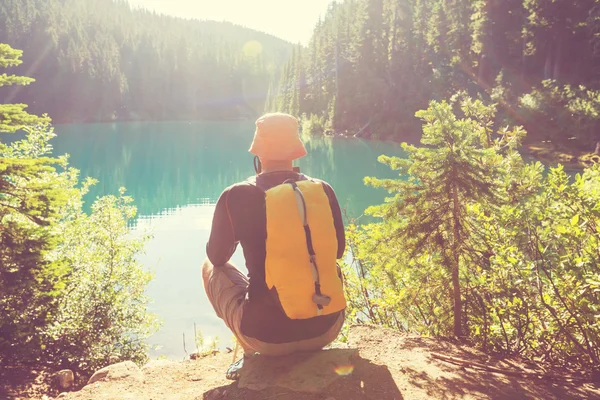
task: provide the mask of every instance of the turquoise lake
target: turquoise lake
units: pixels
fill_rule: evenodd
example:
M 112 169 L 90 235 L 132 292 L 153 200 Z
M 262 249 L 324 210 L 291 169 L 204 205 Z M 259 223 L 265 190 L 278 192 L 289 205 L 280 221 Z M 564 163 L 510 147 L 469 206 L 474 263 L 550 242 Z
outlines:
M 194 322 L 206 337 L 219 336 L 221 345 L 230 346 L 232 336 L 221 320 L 216 317 L 204 293 L 201 278 L 200 267 L 204 259 L 215 203 L 223 189 L 254 174 L 253 156 L 247 152 L 254 133 L 254 124 L 250 122 L 203 121 L 199 122 L 143 122 L 72 125 L 60 125 L 56 127 L 57 138 L 53 140 L 55 155 L 70 153 L 70 164 L 81 171 L 81 178 L 92 177 L 100 181 L 86 197 L 87 209 L 97 196 L 116 194 L 123 185 L 134 199 L 139 212 L 133 232 L 150 231 L 153 235 L 140 262 L 155 273 L 155 279 L 147 289 L 152 301 L 150 307 L 164 322 L 160 331 L 149 340 L 151 344 L 161 346 L 149 354 L 154 358 L 162 355 L 178 360 L 185 356 L 183 337 L 185 333 L 187 353 L 194 352 Z M 296 162 L 303 173 L 327 181 L 334 187 L 340 203 L 349 217 L 359 217 L 368 206 L 381 203 L 387 194 L 384 190 L 367 187 L 362 183 L 365 176 L 396 177 L 396 173 L 376 160 L 381 154 L 402 156 L 403 152 L 398 144 L 329 137 L 303 137 L 309 155 Z M 242 254 L 239 248 L 231 261 L 246 273 Z

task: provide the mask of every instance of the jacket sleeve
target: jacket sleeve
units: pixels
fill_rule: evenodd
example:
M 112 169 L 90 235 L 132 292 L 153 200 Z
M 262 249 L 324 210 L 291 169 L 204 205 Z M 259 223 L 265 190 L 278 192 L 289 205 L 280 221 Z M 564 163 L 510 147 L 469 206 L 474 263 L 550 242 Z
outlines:
M 228 200 L 233 188 L 229 187 L 223 192 L 217 202 L 213 218 L 210 236 L 206 248 L 207 257 L 214 266 L 221 266 L 228 262 L 235 251 L 239 241 L 236 237 L 233 221 L 229 213 Z
M 345 229 L 342 215 L 340 206 L 334 191 L 332 187 L 328 183 L 323 183 L 324 188 L 327 195 L 329 199 L 330 206 L 332 211 L 338 244 L 337 258 L 339 259 L 343 258 L 345 250 L 346 245 L 345 238 Z

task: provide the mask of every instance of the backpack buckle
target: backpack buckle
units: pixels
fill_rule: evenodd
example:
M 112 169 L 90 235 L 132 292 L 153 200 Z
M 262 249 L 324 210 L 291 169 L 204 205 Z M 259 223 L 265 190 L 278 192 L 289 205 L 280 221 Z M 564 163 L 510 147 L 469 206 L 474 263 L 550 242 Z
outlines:
M 315 304 L 325 307 L 323 306 L 328 306 L 331 302 L 331 297 L 325 295 L 313 294 L 313 295 L 312 299 Z

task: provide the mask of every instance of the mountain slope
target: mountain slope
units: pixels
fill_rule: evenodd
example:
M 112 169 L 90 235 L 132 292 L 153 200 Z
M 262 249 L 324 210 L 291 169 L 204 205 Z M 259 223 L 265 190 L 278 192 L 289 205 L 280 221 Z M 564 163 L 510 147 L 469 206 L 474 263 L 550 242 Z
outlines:
M 310 117 L 314 133 L 331 130 L 336 132 L 415 142 L 420 138 L 420 124 L 414 113 L 427 108 L 429 100 L 448 99 L 458 91 L 465 91 L 499 105 L 502 115 L 497 122 L 500 128 L 506 124 L 505 117 L 514 120 L 516 125 L 524 125 L 533 141 L 547 140 L 593 150 L 600 139 L 600 68 L 600 2 L 593 0 L 564 1 L 522 0 L 345 0 L 331 3 L 325 17 L 316 25 L 308 48 L 296 50 L 295 55 L 271 83 L 271 103 L 276 109 Z
M 57 122 L 138 119 L 187 119 L 210 118 L 215 119 L 253 117 L 263 111 L 269 79 L 276 69 L 287 60 L 291 47 L 288 43 L 267 34 L 224 22 L 187 20 L 160 15 L 140 9 L 132 9 L 125 0 L 3 0 L 0 15 L 0 41 L 24 51 L 23 64 L 9 72 L 35 77 L 37 82 L 26 88 L 1 88 L 0 95 L 4 102 L 17 102 L 29 104 L 31 113 L 48 113 Z

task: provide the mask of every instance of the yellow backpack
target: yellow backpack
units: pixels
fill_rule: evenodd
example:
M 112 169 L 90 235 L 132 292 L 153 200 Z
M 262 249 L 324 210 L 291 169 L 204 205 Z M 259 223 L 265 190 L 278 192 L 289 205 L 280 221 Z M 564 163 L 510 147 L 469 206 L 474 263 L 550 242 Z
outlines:
M 322 184 L 311 180 L 303 180 L 281 184 L 266 191 L 266 220 L 267 232 L 265 270 L 268 289 L 276 288 L 280 302 L 286 315 L 291 319 L 305 319 L 335 313 L 345 309 L 346 301 L 344 296 L 342 278 L 336 263 L 338 245 L 333 216 L 327 195 Z

